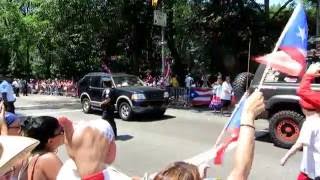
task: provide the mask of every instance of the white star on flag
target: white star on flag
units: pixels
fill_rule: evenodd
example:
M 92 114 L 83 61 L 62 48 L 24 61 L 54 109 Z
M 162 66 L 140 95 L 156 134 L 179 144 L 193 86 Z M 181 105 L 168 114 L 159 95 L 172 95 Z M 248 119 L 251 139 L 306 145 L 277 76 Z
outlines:
M 302 42 L 305 40 L 306 36 L 305 28 L 300 28 L 300 26 L 298 27 L 299 31 L 297 34 L 297 36 L 301 38 Z

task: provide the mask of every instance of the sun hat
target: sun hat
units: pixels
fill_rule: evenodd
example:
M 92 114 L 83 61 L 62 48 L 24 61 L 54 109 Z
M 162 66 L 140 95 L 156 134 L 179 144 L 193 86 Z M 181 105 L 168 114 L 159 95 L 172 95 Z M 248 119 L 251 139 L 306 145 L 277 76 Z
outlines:
M 76 125 L 75 132 L 77 134 L 82 132 L 84 128 L 89 127 L 97 129 L 104 135 L 106 139 L 110 142 L 115 138 L 113 130 L 111 126 L 107 121 L 100 119 L 98 120 L 94 120 L 82 122 L 80 122 Z
M 0 175 L 2 175 L 8 171 L 12 167 L 20 160 L 26 157 L 39 143 L 39 141 L 31 138 L 19 136 L 0 136 Z

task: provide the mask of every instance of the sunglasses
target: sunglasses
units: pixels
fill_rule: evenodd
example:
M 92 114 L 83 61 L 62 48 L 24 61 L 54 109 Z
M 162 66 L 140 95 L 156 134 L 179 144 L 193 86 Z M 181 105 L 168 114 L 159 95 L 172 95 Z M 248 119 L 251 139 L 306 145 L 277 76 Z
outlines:
M 58 132 L 57 130 L 53 136 L 54 137 L 61 135 L 64 135 L 64 130 L 61 126 L 58 130 Z

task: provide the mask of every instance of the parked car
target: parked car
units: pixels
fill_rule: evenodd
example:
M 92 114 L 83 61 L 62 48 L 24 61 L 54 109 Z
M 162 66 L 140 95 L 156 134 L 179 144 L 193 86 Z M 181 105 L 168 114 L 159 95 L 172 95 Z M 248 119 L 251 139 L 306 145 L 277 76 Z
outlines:
M 269 119 L 269 131 L 272 142 L 277 146 L 285 148 L 290 148 L 294 144 L 298 137 L 301 128 L 305 118 L 304 114 L 302 112 L 299 102 L 300 98 L 296 93 L 301 79 L 297 77 L 292 77 L 271 69 L 268 70 L 265 78 L 262 84 L 261 90 L 264 96 L 266 105 L 266 111 L 258 118 L 263 119 Z M 242 73 L 237 76 L 233 84 L 234 89 L 236 97 L 239 99 L 245 91 L 247 82 L 249 82 L 250 88 L 257 88 L 260 82 L 263 73 L 266 67 L 265 65 L 260 65 L 254 75 L 250 73 Z M 316 79 L 312 86 L 315 91 L 320 91 L 320 83 L 319 79 Z M 310 64 L 312 60 L 308 61 L 309 65 Z
M 164 90 L 156 88 L 150 87 L 145 86 L 143 82 L 137 76 L 133 75 L 125 74 L 121 73 L 115 74 L 109 74 L 101 72 L 97 72 L 93 73 L 90 73 L 86 75 L 79 81 L 78 85 L 80 98 L 82 105 L 83 112 L 90 113 L 93 109 L 97 110 L 101 110 L 102 94 L 103 90 L 104 90 L 102 82 L 105 80 L 111 80 L 115 89 L 115 109 L 119 114 L 120 118 L 124 120 L 128 120 L 132 119 L 135 114 L 142 114 L 151 113 L 156 116 L 160 117 L 164 115 L 168 105 L 169 100 L 169 94 Z

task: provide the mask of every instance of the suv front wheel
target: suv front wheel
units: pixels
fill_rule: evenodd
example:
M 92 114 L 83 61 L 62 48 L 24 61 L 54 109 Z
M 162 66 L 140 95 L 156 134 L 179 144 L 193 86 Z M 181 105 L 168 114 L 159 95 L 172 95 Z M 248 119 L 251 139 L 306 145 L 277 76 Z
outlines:
M 129 103 L 127 102 L 122 102 L 119 107 L 119 115 L 121 119 L 126 120 L 126 121 L 131 119 L 132 113 L 133 115 L 132 109 Z
M 82 109 L 84 113 L 90 113 L 91 111 L 91 104 L 89 99 L 88 98 L 84 98 L 82 101 Z
M 274 144 L 274 145 L 285 148 L 290 148 L 296 141 L 299 135 L 300 131 L 300 129 L 304 120 L 304 116 L 296 112 L 292 111 L 281 111 L 276 113 L 271 117 L 269 125 L 269 130 L 271 139 Z

